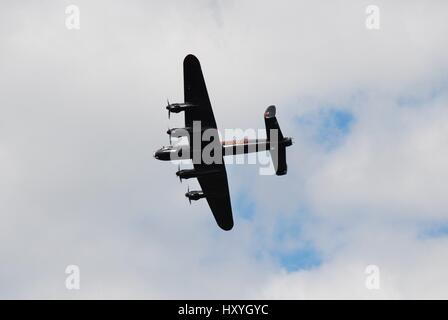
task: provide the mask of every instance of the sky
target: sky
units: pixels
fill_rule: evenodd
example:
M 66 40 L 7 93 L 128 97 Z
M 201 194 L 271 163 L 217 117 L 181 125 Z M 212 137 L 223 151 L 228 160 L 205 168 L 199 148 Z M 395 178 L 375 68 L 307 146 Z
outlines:
M 446 38 L 448 2 L 440 0 L 420 1 L 263 1 L 147 1 L 140 0 L 4 1 L 0 5 L 0 298 L 39 299 L 121 298 L 152 299 L 448 299 L 448 199 L 445 186 L 448 176 L 448 43 Z M 166 101 L 183 102 L 182 60 L 190 52 L 200 58 L 218 128 L 264 129 L 263 111 L 274 103 L 283 133 L 294 138 L 294 145 L 287 150 L 288 174 L 280 177 L 259 174 L 259 164 L 227 165 L 235 226 L 229 233 L 218 229 L 205 201 L 189 203 L 184 195 L 188 185 L 194 190 L 199 184 L 191 180 L 178 183 L 175 165 L 153 159 L 153 151 L 168 143 L 166 128 L 183 126 L 183 115 L 167 118 Z M 72 264 L 80 269 L 80 290 L 67 290 L 65 269 Z M 66 6 L 77 5 L 80 13 L 80 30 L 66 28 Z M 374 5 L 379 9 L 379 30 L 366 28 L 367 6 Z M 378 284 L 375 288 L 367 286 L 373 265 Z

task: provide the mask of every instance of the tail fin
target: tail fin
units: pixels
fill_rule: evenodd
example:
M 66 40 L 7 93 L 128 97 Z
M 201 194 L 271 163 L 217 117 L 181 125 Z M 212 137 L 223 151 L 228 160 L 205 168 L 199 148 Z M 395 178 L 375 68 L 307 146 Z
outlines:
M 278 140 L 280 141 L 284 138 L 279 126 L 278 122 L 276 118 L 276 108 L 273 104 L 266 109 L 266 110 L 264 114 L 266 129 L 267 135 L 267 139 L 270 140 L 270 137 L 271 129 L 275 129 L 277 130 Z
M 283 143 L 284 137 L 280 129 L 280 127 L 276 118 L 276 110 L 275 106 L 271 105 L 266 110 L 264 114 L 265 124 L 266 128 L 267 138 L 270 143 L 270 151 L 275 170 L 276 170 L 276 175 L 284 175 L 287 173 L 286 152 L 286 147 Z

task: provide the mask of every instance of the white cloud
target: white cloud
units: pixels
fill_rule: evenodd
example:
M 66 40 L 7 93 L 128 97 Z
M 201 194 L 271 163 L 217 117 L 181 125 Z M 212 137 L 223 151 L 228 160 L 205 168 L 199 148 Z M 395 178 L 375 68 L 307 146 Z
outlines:
M 446 42 L 446 4 L 441 1 L 379 1 L 383 26 L 377 32 L 364 29 L 365 7 L 372 3 L 363 1 L 301 2 L 202 1 L 165 4 L 143 1 L 77 1 L 81 11 L 81 30 L 65 30 L 65 2 L 1 3 L 0 86 L 0 242 L 2 297 L 34 298 L 47 297 L 77 298 L 112 297 L 180 298 L 193 297 L 384 298 L 445 297 L 447 255 L 443 252 L 446 238 L 422 239 L 418 236 L 424 224 L 448 219 L 443 188 L 447 177 L 446 80 L 448 49 Z M 228 168 L 231 195 L 246 194 L 257 207 L 252 219 L 245 219 L 236 211 L 236 228 L 228 234 L 217 229 L 205 203 L 189 206 L 183 197 L 186 186 L 177 184 L 174 166 L 152 160 L 152 152 L 167 141 L 165 97 L 173 101 L 182 99 L 182 58 L 188 53 L 196 53 L 201 60 L 219 127 L 263 127 L 262 113 L 268 104 L 278 104 L 279 120 L 285 133 L 294 136 L 296 144 L 288 150 L 289 174 L 285 177 L 258 176 L 257 166 Z M 338 148 L 326 153 L 295 121 L 299 116 L 338 104 L 354 114 L 353 128 Z M 323 257 L 322 265 L 309 271 L 284 272 L 271 254 L 284 245 L 296 249 L 304 241 L 311 241 Z M 382 271 L 382 289 L 374 292 L 364 289 L 364 267 L 376 263 Z M 81 292 L 65 290 L 65 266 L 77 263 L 81 269 Z M 300 224 L 300 230 L 279 244 L 276 238 L 282 220 Z M 404 96 L 413 105 L 399 105 Z M 303 217 L 296 214 L 301 210 L 308 211 Z M 180 118 L 170 124 L 181 124 Z

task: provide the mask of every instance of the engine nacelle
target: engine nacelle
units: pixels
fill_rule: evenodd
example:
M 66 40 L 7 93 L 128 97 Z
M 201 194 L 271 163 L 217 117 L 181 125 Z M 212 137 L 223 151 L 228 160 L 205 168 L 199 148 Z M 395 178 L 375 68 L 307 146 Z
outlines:
M 191 135 L 190 134 L 190 128 L 172 128 L 167 130 L 167 134 L 171 137 L 178 138 Z
M 198 130 L 194 131 L 193 128 L 189 127 L 184 127 L 186 128 L 174 128 L 168 129 L 166 133 L 171 137 L 178 138 L 187 136 L 191 136 L 192 134 L 199 133 L 202 135 L 208 129 L 207 127 L 203 128 L 201 126 L 201 130 Z
M 184 102 L 186 103 L 178 103 L 168 104 L 166 107 L 170 114 L 172 112 L 174 113 L 178 113 L 187 109 L 197 107 L 197 105 L 190 103 Z
M 219 173 L 220 171 L 216 169 L 201 170 L 191 169 L 184 169 L 176 172 L 176 174 L 180 179 L 180 180 L 184 179 L 195 178 L 202 176 L 208 175 L 215 174 Z
M 189 200 L 191 203 L 191 200 L 196 201 L 202 198 L 204 198 L 207 196 L 201 191 L 188 191 L 185 195 Z
M 281 143 L 283 145 L 286 147 L 291 146 L 293 143 L 293 141 L 291 137 L 285 137 Z

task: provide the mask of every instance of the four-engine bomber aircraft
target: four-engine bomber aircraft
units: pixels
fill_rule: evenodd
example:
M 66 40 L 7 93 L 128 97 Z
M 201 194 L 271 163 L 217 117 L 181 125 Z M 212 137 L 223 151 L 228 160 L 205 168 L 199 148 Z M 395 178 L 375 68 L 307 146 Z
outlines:
M 185 112 L 185 128 L 174 128 L 167 131 L 171 142 L 171 137 L 181 137 L 186 136 L 188 140 L 188 146 L 165 146 L 153 153 L 156 159 L 165 161 L 183 159 L 192 159 L 194 169 L 179 170 L 175 174 L 181 179 L 197 178 L 203 191 L 189 191 L 184 195 L 191 201 L 206 198 L 217 223 L 223 230 L 230 230 L 234 226 L 226 171 L 223 156 L 270 150 L 277 176 L 287 174 L 286 147 L 292 145 L 292 138 L 284 137 L 275 116 L 276 112 L 275 106 L 269 106 L 264 114 L 267 135 L 267 139 L 245 139 L 241 141 L 226 141 L 220 142 L 218 135 L 213 134 L 209 141 L 194 139 L 195 133 L 201 135 L 206 130 L 217 133 L 217 127 L 199 61 L 194 55 L 187 55 L 184 60 L 184 103 L 167 104 L 168 114 L 173 113 Z M 204 148 L 213 143 L 222 151 L 217 161 L 211 163 L 200 157 L 198 162 L 195 157 L 197 153 L 201 155 Z

